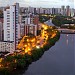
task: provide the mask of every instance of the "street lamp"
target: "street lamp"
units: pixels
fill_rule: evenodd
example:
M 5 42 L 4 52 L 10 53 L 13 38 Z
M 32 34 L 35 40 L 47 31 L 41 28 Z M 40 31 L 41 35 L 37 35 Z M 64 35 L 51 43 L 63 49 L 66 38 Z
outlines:
M 39 47 L 41 46 L 36 46 L 37 49 L 41 48 Z

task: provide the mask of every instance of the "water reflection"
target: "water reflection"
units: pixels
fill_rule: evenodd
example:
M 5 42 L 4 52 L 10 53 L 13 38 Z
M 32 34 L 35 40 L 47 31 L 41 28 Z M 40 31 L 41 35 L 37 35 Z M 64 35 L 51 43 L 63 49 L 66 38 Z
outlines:
M 68 40 L 69 42 L 68 38 L 66 41 L 66 42 L 68 46 Z
M 67 36 L 68 38 L 68 33 Z
M 74 41 L 74 36 L 72 36 L 72 41 Z
M 68 37 L 69 35 L 67 33 L 66 38 L 66 43 L 68 46 L 69 41 Z

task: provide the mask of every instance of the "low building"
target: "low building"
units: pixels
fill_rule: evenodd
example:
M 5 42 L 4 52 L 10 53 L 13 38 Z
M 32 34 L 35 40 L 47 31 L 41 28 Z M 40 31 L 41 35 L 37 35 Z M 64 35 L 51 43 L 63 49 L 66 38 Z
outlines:
M 6 41 L 0 41 L 0 52 L 8 52 L 12 53 L 14 50 L 14 43 L 11 41 L 12 42 L 8 41 L 10 42 Z

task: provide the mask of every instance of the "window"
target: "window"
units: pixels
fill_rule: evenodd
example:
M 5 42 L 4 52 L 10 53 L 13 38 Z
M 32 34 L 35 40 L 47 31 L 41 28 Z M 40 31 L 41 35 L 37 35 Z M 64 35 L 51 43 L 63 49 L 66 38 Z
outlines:
M 8 16 L 7 19 L 10 19 Z
M 8 24 L 7 27 L 10 27 Z
M 7 33 L 10 33 L 10 31 L 7 31 Z
M 11 23 L 7 22 L 8 25 L 11 25 L 9 24 Z
M 7 11 L 7 14 L 10 14 L 10 11 Z
M 8 22 L 10 22 L 9 18 L 7 21 Z
M 10 15 L 7 15 L 7 17 L 10 17 Z

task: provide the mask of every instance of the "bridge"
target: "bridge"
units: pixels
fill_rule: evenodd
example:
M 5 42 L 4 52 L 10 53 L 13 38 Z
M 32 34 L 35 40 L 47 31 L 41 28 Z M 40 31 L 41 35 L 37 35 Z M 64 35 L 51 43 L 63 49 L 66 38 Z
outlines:
M 73 29 L 71 29 L 61 28 L 56 29 L 62 34 L 75 34 L 75 30 Z

